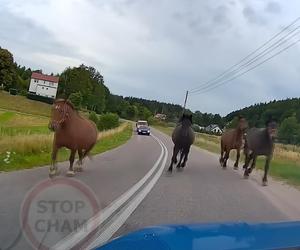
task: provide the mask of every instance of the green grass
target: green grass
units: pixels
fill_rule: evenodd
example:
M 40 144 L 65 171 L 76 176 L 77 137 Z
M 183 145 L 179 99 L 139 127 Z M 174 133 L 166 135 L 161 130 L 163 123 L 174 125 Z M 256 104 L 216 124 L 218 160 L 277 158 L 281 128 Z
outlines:
M 271 162 L 270 169 L 270 175 L 287 183 L 296 186 L 300 186 L 300 166 L 299 147 L 288 145 L 276 144 L 273 158 Z M 194 145 L 211 152 L 215 153 L 220 154 L 220 137 L 212 135 L 197 133 Z M 168 135 L 171 135 L 174 128 L 161 126 L 154 126 L 159 130 L 163 132 Z M 264 168 L 265 161 L 265 157 L 262 156 L 257 158 L 257 168 L 262 169 Z M 236 154 L 234 150 L 232 150 L 230 156 L 232 160 L 236 160 Z M 244 161 L 244 157 L 242 155 L 240 162 L 241 167 Z
M 33 101 L 35 100 L 30 100 L 23 96 L 17 96 L 11 95 L 7 92 L 3 91 L 0 91 L 0 109 L 5 110 L 14 111 L 36 115 L 49 117 L 50 115 L 51 105 L 41 102 Z M 0 117 L 0 121 L 1 123 L 1 119 Z
M 8 151 L 10 152 L 9 163 L 6 163 L 3 159 L 7 158 L 7 153 L 3 152 L 0 156 L 0 171 L 11 171 L 16 170 L 27 169 L 32 168 L 38 166 L 46 165 L 50 164 L 51 150 L 51 146 L 47 145 L 46 144 L 45 148 L 38 147 L 38 149 L 35 153 L 26 151 L 23 153 L 15 153 L 12 151 Z M 119 146 L 125 143 L 131 138 L 132 134 L 132 127 L 130 123 L 125 126 L 120 125 L 121 129 L 113 129 L 111 133 L 107 133 L 107 135 L 104 135 L 95 146 L 92 151 L 92 155 L 97 154 L 110 150 Z M 58 162 L 68 160 L 69 156 L 69 150 L 65 149 L 61 149 L 58 154 L 57 158 Z

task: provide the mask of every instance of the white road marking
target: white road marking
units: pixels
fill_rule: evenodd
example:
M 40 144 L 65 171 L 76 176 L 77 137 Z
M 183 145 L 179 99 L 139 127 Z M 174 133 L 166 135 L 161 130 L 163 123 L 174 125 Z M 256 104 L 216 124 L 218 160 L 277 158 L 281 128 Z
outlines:
M 127 206 L 124 211 L 122 211 L 112 223 L 97 237 L 95 241 L 90 244 L 87 248 L 87 249 L 91 249 L 102 245 L 108 241 L 114 234 L 125 222 L 129 217 L 135 210 L 147 195 L 152 189 L 160 177 L 164 169 L 168 156 L 168 151 L 164 144 L 157 138 L 153 137 L 160 143 L 161 143 L 164 148 L 165 152 L 165 155 L 162 163 L 159 169 L 155 175 L 151 180 L 133 199 Z
M 153 135 L 151 136 L 157 141 L 161 148 L 161 153 L 159 157 L 151 169 L 144 177 L 128 190 L 104 209 L 100 211 L 87 222 L 86 226 L 82 227 L 82 230 L 77 231 L 70 234 L 64 238 L 54 245 L 51 249 L 56 250 L 65 250 L 70 249 L 75 246 L 83 240 L 106 220 L 117 210 L 133 196 L 148 180 L 157 169 L 164 155 L 165 155 L 164 162 L 166 161 L 167 149 L 158 138 Z M 152 180 L 157 176 L 155 175 Z M 164 165 L 161 165 L 162 169 Z M 147 186 L 151 183 L 149 182 Z

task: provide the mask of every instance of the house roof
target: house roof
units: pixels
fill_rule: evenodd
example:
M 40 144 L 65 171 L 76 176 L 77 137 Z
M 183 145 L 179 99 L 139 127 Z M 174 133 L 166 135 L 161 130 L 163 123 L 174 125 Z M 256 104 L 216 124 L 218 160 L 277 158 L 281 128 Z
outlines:
M 59 79 L 59 77 L 47 75 L 41 73 L 35 72 L 33 72 L 31 78 L 39 80 L 42 80 L 52 82 L 58 83 Z

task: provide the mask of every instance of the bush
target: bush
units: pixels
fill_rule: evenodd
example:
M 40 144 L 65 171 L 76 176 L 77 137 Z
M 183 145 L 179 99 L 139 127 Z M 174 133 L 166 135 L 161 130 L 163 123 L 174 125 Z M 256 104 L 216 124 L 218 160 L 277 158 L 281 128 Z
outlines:
M 71 93 L 68 99 L 70 100 L 76 109 L 80 109 L 82 104 L 83 98 L 83 97 L 80 91 L 79 92 Z
M 116 114 L 110 113 L 106 113 L 108 114 L 104 114 L 100 116 L 99 115 L 99 119 L 97 124 L 98 130 L 103 131 L 101 130 L 106 130 L 120 126 L 119 125 L 119 116 Z
M 17 95 L 17 89 L 13 88 L 10 88 L 9 91 L 10 94 L 13 95 Z
M 99 119 L 97 115 L 93 110 L 91 113 L 90 111 L 89 118 L 91 121 L 92 121 L 98 126 Z

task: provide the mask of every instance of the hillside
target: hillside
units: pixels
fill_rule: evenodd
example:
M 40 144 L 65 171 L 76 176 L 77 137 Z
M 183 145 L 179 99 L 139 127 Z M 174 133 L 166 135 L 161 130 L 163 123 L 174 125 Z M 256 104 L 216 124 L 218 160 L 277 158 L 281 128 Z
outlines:
M 11 95 L 7 92 L 3 91 L 0 91 L 0 109 L 14 111 L 23 113 L 36 115 L 43 116 L 50 116 L 51 105 L 41 102 L 30 100 L 23 96 L 15 95 L 17 96 Z
M 275 101 L 277 100 L 267 103 L 262 103 L 253 105 L 230 113 L 223 118 L 227 122 L 231 121 L 235 117 L 239 115 L 243 116 L 248 120 L 251 127 L 255 126 L 258 127 L 263 127 L 266 121 L 270 118 L 275 119 L 278 123 L 282 123 L 284 119 L 292 116 L 296 117 L 298 123 L 300 123 L 300 98 L 294 98 L 290 99 L 282 100 Z

